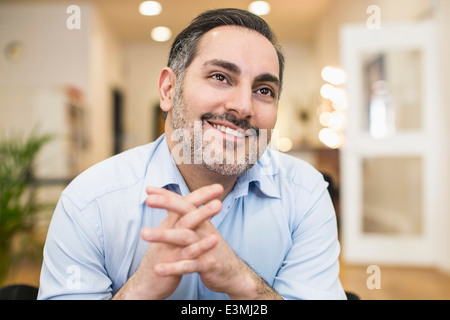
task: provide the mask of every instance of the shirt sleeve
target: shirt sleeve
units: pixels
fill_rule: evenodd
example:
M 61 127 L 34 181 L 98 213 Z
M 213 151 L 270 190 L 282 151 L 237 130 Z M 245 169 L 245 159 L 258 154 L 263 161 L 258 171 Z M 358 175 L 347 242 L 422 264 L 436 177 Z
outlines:
M 44 249 L 44 258 L 41 273 L 38 299 L 110 299 L 112 295 L 112 286 L 104 265 L 104 258 L 100 224 L 95 218 L 98 213 L 96 202 L 94 201 L 81 211 L 64 194 L 60 199 L 56 208 L 48 231 L 46 243 Z
M 296 206 L 298 211 L 307 212 L 298 223 L 292 233 L 292 245 L 286 256 L 282 266 L 278 272 L 274 282 L 274 289 L 285 299 L 301 299 L 324 300 L 347 299 L 339 279 L 339 259 L 340 247 L 337 236 L 337 227 L 335 211 L 327 189 L 327 185 L 323 180 L 315 189 L 309 198 L 310 200 L 305 202 L 300 200 Z

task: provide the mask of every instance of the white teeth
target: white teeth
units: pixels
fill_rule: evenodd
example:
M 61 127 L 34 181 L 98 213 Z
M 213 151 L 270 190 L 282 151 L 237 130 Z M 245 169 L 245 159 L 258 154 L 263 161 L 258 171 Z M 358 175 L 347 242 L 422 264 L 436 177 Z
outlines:
M 212 124 L 213 127 L 225 133 L 238 137 L 242 138 L 245 137 L 245 133 L 241 131 L 235 130 L 225 126 L 221 125 Z

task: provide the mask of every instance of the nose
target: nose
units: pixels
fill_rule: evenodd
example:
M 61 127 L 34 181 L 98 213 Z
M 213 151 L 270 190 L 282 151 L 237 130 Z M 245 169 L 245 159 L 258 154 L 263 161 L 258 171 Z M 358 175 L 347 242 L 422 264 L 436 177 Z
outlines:
M 249 118 L 253 117 L 254 113 L 253 104 L 253 94 L 252 89 L 247 86 L 242 85 L 240 86 L 236 86 L 233 91 L 230 95 L 230 98 L 225 105 L 225 108 L 228 112 L 233 113 L 239 118 Z

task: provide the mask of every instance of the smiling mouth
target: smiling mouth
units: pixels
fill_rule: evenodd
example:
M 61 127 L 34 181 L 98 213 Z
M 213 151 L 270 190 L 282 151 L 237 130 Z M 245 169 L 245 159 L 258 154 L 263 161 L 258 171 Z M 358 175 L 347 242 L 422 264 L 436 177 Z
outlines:
M 219 131 L 223 134 L 236 139 L 242 138 L 253 137 L 259 137 L 259 130 L 256 126 L 252 126 L 247 119 L 239 119 L 234 115 L 230 113 L 225 113 L 222 115 L 210 113 L 207 113 L 202 116 L 200 120 L 206 122 L 215 129 Z
M 244 138 L 248 136 L 242 129 L 234 129 L 230 127 L 224 125 L 213 123 L 208 121 L 209 124 L 216 129 L 228 135 L 231 135 L 238 138 Z

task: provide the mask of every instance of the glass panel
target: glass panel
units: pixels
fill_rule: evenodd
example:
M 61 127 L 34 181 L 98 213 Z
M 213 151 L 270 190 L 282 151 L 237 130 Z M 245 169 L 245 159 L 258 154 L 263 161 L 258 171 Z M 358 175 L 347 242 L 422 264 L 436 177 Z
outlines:
M 421 83 L 422 77 L 422 55 L 420 51 L 388 51 L 390 52 L 367 53 L 363 54 L 363 94 L 366 112 L 365 129 L 375 138 L 381 138 L 391 136 L 399 131 L 408 130 L 417 130 L 421 128 L 422 94 L 422 87 Z
M 368 233 L 398 234 L 403 235 L 420 234 L 422 231 L 422 159 L 419 157 L 391 157 L 385 158 L 367 158 L 363 160 L 363 232 Z

